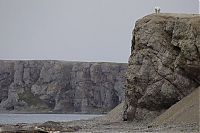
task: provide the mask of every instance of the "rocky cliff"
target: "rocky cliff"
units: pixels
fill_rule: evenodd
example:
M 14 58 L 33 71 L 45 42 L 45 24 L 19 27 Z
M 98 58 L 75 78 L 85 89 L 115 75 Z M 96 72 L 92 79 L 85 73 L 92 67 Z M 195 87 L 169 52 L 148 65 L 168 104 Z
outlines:
M 130 59 L 129 57 L 128 71 L 126 75 L 125 100 L 124 113 L 124 120 L 131 120 L 135 119 L 140 121 L 149 119 L 150 121 L 163 111 L 167 109 L 181 99 L 192 92 L 196 88 L 200 85 L 200 15 L 157 14 L 159 15 L 153 14 L 144 17 L 136 22 L 133 34 L 131 54 Z
M 7 111 L 18 112 L 61 112 L 74 113 L 72 112 L 91 113 L 104 112 L 108 111 L 113 108 L 122 101 L 123 97 L 123 84 L 125 80 L 124 76 L 123 76 L 127 68 L 127 64 L 113 63 L 100 63 L 78 62 L 50 61 L 6 61 L 0 60 L 0 111 L 7 112 Z

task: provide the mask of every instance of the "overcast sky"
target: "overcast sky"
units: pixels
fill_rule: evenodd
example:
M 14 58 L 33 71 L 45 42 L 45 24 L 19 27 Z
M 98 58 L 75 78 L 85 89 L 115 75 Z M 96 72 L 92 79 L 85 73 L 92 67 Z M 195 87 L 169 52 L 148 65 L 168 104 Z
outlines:
M 154 12 L 154 6 L 161 6 L 161 12 L 192 13 L 198 13 L 199 7 L 198 0 L 156 0 L 131 0 L 0 0 L 0 59 L 51 59 L 73 61 L 96 61 L 127 62 L 130 54 L 131 40 L 131 34 L 135 21 L 143 16 Z

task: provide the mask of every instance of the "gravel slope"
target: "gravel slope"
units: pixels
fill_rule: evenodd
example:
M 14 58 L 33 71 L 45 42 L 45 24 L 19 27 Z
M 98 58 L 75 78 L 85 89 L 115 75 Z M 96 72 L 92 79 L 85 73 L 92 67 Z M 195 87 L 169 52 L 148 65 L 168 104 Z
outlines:
M 199 126 L 200 116 L 200 88 L 199 86 L 196 90 L 189 95 L 184 98 L 180 101 L 176 103 L 176 104 L 172 106 L 166 111 L 155 119 L 152 123 L 152 125 L 177 124 L 189 124 L 187 123 L 194 124 L 198 124 Z

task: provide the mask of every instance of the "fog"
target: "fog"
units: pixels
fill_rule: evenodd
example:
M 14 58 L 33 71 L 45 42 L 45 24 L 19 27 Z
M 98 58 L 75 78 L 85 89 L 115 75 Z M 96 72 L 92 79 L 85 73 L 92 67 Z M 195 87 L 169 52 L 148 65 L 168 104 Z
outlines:
M 198 0 L 122 0 L 0 0 L 0 59 L 42 59 L 62 60 L 73 61 L 86 61 L 121 62 L 127 62 L 130 54 L 132 30 L 137 19 L 154 12 L 154 7 L 158 5 L 161 9 L 161 12 L 180 13 L 198 13 L 199 7 Z

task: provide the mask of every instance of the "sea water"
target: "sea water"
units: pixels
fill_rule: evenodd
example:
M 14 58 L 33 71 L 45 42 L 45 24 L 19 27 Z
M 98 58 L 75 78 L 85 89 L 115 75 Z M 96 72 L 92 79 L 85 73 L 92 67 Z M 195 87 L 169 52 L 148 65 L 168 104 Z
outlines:
M 0 124 L 9 124 L 26 123 L 40 123 L 48 121 L 65 122 L 69 121 L 78 120 L 83 120 L 90 119 L 96 117 L 103 116 L 101 115 L 94 115 L 78 114 L 0 114 Z

